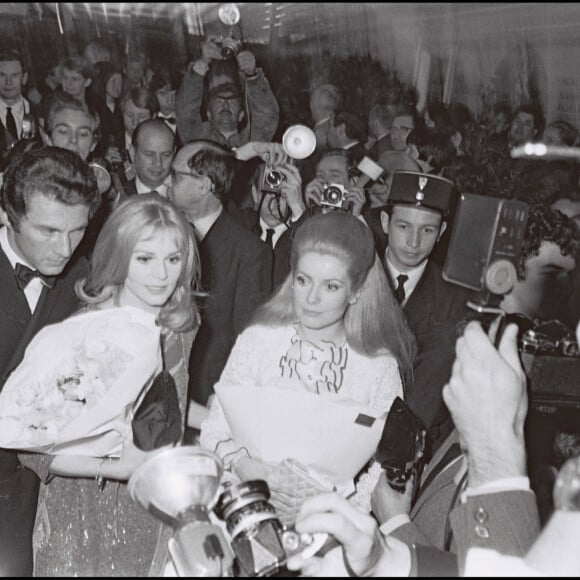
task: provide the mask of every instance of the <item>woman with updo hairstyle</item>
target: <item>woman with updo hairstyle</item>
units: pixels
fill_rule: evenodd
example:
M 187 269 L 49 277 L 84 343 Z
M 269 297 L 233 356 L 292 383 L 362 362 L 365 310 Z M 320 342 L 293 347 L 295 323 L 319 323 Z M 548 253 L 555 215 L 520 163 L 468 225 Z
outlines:
M 371 408 L 379 415 L 388 412 L 395 397 L 402 397 L 405 389 L 411 387 L 415 339 L 395 298 L 374 247 L 373 236 L 364 223 L 348 213 L 331 212 L 311 217 L 298 228 L 293 239 L 290 274 L 271 299 L 258 308 L 248 326 L 238 337 L 217 386 L 256 386 L 266 388 L 274 386 L 305 391 L 321 396 L 352 401 Z M 251 456 L 247 449 L 234 440 L 218 396 L 213 400 L 207 420 L 202 425 L 200 445 L 217 453 L 229 470 L 242 480 L 265 479 L 270 485 L 274 505 L 281 511 L 285 506 L 276 504 L 276 485 L 269 476 L 274 466 Z M 380 466 L 376 462 L 355 480 L 356 490 L 355 501 L 365 509 L 370 509 L 370 495 L 380 474 Z M 343 482 L 331 482 L 340 488 Z

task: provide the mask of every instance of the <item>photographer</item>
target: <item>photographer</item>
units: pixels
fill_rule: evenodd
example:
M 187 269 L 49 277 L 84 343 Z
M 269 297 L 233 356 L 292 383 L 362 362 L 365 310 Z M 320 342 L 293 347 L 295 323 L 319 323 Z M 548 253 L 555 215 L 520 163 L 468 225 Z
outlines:
M 442 571 L 450 575 L 463 571 L 465 556 L 469 547 L 488 547 L 505 554 L 523 556 L 539 534 L 539 520 L 535 499 L 526 476 L 523 428 L 527 410 L 526 382 L 517 351 L 517 329 L 514 324 L 507 327 L 497 351 L 477 322 L 471 322 L 456 345 L 457 356 L 451 379 L 444 389 L 444 397 L 457 428 L 423 473 L 419 496 L 404 525 L 393 531 L 392 523 L 380 526 L 383 534 L 390 524 L 392 532 L 382 539 L 377 532 L 376 523 L 368 516 L 351 509 L 339 498 L 328 494 L 304 501 L 296 521 L 296 528 L 299 533 L 321 531 L 333 534 L 343 545 L 344 556 L 337 550 L 330 551 L 324 559 L 302 560 L 295 558 L 288 566 L 313 575 L 344 572 L 345 563 L 357 574 L 363 576 L 402 575 L 430 576 Z M 372 495 L 375 514 L 381 522 L 388 510 L 393 517 L 399 504 L 398 521 L 405 521 L 400 506 L 411 501 L 391 489 L 383 478 Z M 459 567 L 446 551 L 444 537 L 450 535 L 454 540 L 450 550 L 458 555 Z M 444 447 L 453 448 L 452 442 L 459 440 L 463 455 L 443 452 Z M 408 547 L 403 547 L 395 538 L 403 540 Z
M 351 175 L 351 169 L 349 165 L 349 157 L 346 151 L 338 149 L 334 149 L 323 154 L 316 166 L 316 177 L 306 185 L 304 192 L 304 199 L 307 206 L 313 208 L 320 207 L 324 213 L 332 209 L 348 210 L 356 217 L 361 217 L 366 201 L 364 189 L 358 185 Z M 335 198 L 328 195 L 329 186 L 335 186 L 329 191 L 343 192 Z
M 256 67 L 255 56 L 248 50 L 241 50 L 235 57 L 239 79 L 222 77 L 219 84 L 208 83 L 207 108 L 207 121 L 203 121 L 201 111 L 204 88 L 204 80 L 209 71 L 215 70 L 215 63 L 223 60 L 222 51 L 215 40 L 207 40 L 202 43 L 202 57 L 190 65 L 185 73 L 176 98 L 175 107 L 177 122 L 177 131 L 182 142 L 187 143 L 195 139 L 209 139 L 229 147 L 237 147 L 251 141 L 271 141 L 277 127 L 279 116 L 279 105 L 262 70 Z M 247 111 L 244 110 L 244 100 L 247 104 Z
M 272 289 L 276 289 L 284 280 L 290 271 L 290 257 L 293 234 L 295 230 L 309 216 L 302 198 L 302 180 L 298 168 L 285 160 L 276 163 L 272 155 L 268 154 L 268 161 L 257 166 L 252 176 L 247 197 L 250 207 L 246 207 L 234 213 L 234 217 L 243 225 L 256 234 L 269 246 L 273 255 L 272 268 L 270 273 Z M 282 147 L 276 144 L 270 144 L 275 145 L 283 152 Z M 236 152 L 239 157 L 240 149 Z

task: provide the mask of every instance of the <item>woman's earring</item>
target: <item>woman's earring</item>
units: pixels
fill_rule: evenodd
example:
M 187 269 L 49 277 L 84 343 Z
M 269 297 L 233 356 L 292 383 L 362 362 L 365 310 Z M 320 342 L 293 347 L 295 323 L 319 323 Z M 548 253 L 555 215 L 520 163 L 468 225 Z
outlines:
M 358 297 L 354 297 L 356 298 L 351 299 L 349 302 L 350 305 L 354 305 L 358 301 Z

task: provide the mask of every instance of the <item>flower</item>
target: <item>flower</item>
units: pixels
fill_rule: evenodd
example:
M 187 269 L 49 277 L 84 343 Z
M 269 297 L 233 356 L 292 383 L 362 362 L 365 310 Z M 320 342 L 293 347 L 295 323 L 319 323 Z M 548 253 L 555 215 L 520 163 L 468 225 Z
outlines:
M 151 384 L 161 365 L 159 334 L 154 318 L 133 307 L 120 307 L 83 313 L 43 329 L 31 342 L 19 367 L 12 373 L 0 394 L 0 447 L 20 449 L 55 454 L 63 453 L 86 455 L 97 457 L 118 453 L 126 431 L 130 426 L 131 413 Z

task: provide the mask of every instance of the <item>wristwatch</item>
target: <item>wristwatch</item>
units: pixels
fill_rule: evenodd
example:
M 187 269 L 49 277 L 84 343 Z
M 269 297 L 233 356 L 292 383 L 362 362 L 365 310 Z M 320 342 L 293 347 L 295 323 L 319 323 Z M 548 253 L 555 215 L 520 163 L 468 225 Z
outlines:
M 560 470 L 556 479 L 553 492 L 555 509 L 565 511 L 580 511 L 580 457 L 576 457 L 568 460 Z

